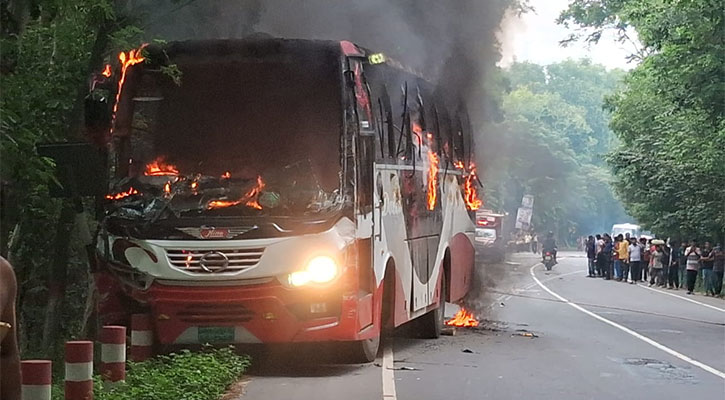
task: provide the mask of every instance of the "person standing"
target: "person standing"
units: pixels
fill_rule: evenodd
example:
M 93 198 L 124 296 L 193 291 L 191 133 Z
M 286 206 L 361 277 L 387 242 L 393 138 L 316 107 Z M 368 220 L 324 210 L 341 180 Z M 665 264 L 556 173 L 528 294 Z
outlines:
M 642 276 L 641 280 L 645 282 L 648 280 L 648 271 L 650 266 L 651 254 L 649 246 L 647 244 L 647 239 L 643 237 L 640 240 L 640 245 L 642 254 L 641 259 L 641 263 Z
M 602 252 L 603 257 L 604 279 L 608 280 L 612 279 L 612 261 L 614 245 L 611 237 L 606 233 L 604 237 L 605 243 Z
M 713 250 L 710 242 L 706 241 L 703 248 L 701 252 L 701 259 L 702 279 L 704 286 L 706 296 L 714 296 L 713 280 L 712 276 L 713 272 L 714 264 Z
M 714 254 L 713 273 L 713 289 L 716 296 L 722 297 L 723 278 L 725 267 L 725 252 L 722 247 L 718 244 L 713 250 Z
M 587 239 L 586 246 L 586 250 L 588 261 L 588 273 L 587 277 L 595 277 L 595 266 L 596 248 L 596 244 L 594 236 L 590 235 Z
M 655 243 L 655 248 L 651 255 L 650 281 L 649 286 L 657 285 L 661 286 L 663 279 L 662 280 L 663 270 L 664 266 L 663 261 L 665 254 L 664 250 L 662 248 L 663 244 L 659 244 L 663 241 L 659 240 Z
M 639 280 L 641 279 L 641 257 L 642 253 L 639 244 L 635 238 L 630 239 L 629 252 L 629 259 L 631 278 L 631 284 L 635 284 Z
M 0 399 L 5 400 L 21 400 L 21 392 L 20 360 L 17 339 L 15 304 L 17 292 L 17 281 L 12 267 L 4 258 L 0 257 Z
M 601 277 L 604 275 L 603 272 L 602 262 L 600 260 L 604 245 L 604 241 L 601 235 L 597 233 L 595 244 L 595 254 L 596 268 L 597 276 Z
M 624 238 L 620 243 L 619 252 L 619 257 L 621 261 L 621 275 L 620 277 L 622 282 L 626 283 L 630 268 L 629 263 L 629 248 L 630 242 L 628 238 Z
M 531 245 L 531 249 L 534 254 L 537 254 L 538 252 L 538 235 L 535 233 L 534 233 L 532 238 Z
M 681 252 L 682 251 L 680 247 L 673 245 L 671 251 L 669 259 L 669 266 L 668 275 L 667 279 L 669 288 L 676 290 L 680 285 L 679 275 Z
M 700 257 L 701 255 L 700 250 L 697 246 L 696 240 L 692 240 L 689 247 L 685 250 L 685 256 L 687 260 L 686 268 L 687 294 L 692 295 L 694 291 L 695 285 L 700 264 Z
M 687 243 L 684 241 L 682 241 L 680 246 L 679 257 L 679 284 L 678 288 L 686 287 L 686 277 L 687 255 L 686 257 Z

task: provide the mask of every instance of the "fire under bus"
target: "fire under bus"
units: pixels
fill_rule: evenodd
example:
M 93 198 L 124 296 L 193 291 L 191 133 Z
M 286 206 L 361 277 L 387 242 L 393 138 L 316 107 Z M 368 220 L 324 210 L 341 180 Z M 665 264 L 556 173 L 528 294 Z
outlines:
M 97 246 L 98 265 L 95 276 L 101 299 L 99 306 L 102 323 L 128 324 L 132 314 L 145 313 L 153 319 L 155 344 L 345 342 L 355 360 L 373 360 L 384 329 L 413 321 L 425 336 L 438 337 L 442 326 L 445 301 L 458 302 L 469 291 L 474 265 L 475 211 L 480 205 L 470 129 L 464 105 L 454 96 L 381 54 L 371 54 L 349 42 L 258 39 L 250 40 L 198 41 L 179 42 L 123 53 L 117 62 L 94 79 L 94 90 L 108 90 L 105 96 L 91 93 L 87 105 L 88 129 L 107 150 L 109 185 Z

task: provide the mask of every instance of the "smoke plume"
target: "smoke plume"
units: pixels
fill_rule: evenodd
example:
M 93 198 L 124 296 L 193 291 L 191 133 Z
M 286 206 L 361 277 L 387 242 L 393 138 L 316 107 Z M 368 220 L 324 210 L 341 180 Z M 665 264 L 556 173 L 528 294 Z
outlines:
M 505 12 L 518 6 L 518 0 L 372 0 L 350 1 L 311 0 L 299 1 L 277 0 L 245 0 L 237 1 L 219 0 L 176 2 L 169 0 L 135 1 L 133 11 L 145 14 L 146 32 L 151 37 L 161 37 L 167 40 L 178 40 L 208 38 L 239 38 L 258 32 L 286 38 L 349 40 L 375 52 L 382 52 L 423 73 L 429 80 L 447 87 L 466 100 L 475 128 L 490 118 L 493 107 L 486 90 L 486 80 L 500 57 L 500 47 L 496 37 Z

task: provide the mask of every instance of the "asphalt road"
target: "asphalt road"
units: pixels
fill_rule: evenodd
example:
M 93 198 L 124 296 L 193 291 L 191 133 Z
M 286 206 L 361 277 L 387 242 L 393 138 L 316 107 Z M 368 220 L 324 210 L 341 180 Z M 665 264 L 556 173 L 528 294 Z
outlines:
M 482 319 L 481 328 L 457 329 L 456 335 L 433 340 L 412 339 L 400 332 L 388 342 L 375 363 L 360 365 L 339 364 L 335 359 L 335 348 L 289 348 L 267 349 L 255 355 L 254 367 L 244 385 L 242 400 L 307 399 L 342 399 L 349 400 L 388 399 L 615 399 L 725 399 L 725 301 L 699 296 L 686 296 L 684 291 L 656 290 L 640 286 L 585 277 L 586 259 L 575 253 L 562 253 L 560 263 L 550 272 L 545 272 L 534 255 L 514 255 L 509 263 L 497 266 L 483 266 L 484 280 L 491 286 L 473 301 Z

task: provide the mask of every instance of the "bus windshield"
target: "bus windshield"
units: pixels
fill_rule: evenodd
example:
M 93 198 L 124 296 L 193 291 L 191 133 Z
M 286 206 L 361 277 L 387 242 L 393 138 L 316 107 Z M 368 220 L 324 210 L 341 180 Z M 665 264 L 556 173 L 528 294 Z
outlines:
M 179 75 L 175 78 L 159 69 L 143 68 L 128 83 L 128 110 L 116 125 L 116 169 L 113 174 L 117 192 L 123 193 L 133 181 L 145 201 L 156 201 L 172 211 L 228 215 L 301 215 L 322 210 L 339 203 L 341 110 L 339 80 L 334 64 L 305 60 L 303 65 L 289 59 L 268 61 L 259 59 L 207 60 L 190 58 L 178 60 Z M 133 205 L 131 198 L 118 203 Z

